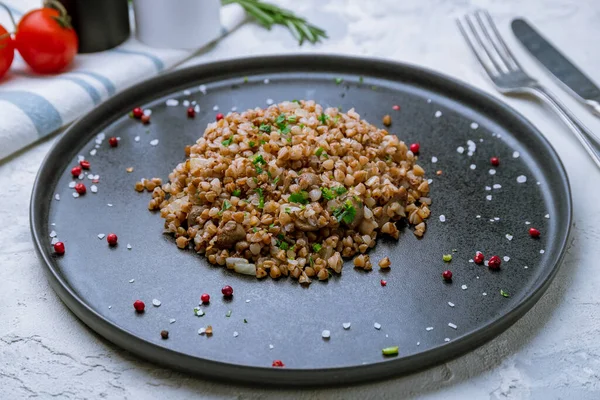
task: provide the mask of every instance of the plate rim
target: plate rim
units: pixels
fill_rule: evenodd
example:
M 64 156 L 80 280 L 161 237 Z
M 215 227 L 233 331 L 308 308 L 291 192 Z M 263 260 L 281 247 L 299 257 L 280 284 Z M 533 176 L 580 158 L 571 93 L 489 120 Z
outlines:
M 480 89 L 458 79 L 421 66 L 381 58 L 320 54 L 287 54 L 225 59 L 167 72 L 138 83 L 109 98 L 70 125 L 52 146 L 44 158 L 36 175 L 30 199 L 29 216 L 31 234 L 36 252 L 43 265 L 53 289 L 61 300 L 78 319 L 94 331 L 120 348 L 128 351 L 145 360 L 186 372 L 223 381 L 254 385 L 310 387 L 321 386 L 337 386 L 398 377 L 416 372 L 453 359 L 477 348 L 505 331 L 535 305 L 553 281 L 565 256 L 572 231 L 573 212 L 572 193 L 568 175 L 562 161 L 553 146 L 535 125 L 514 108 Z M 369 70 L 376 66 L 380 69 L 397 70 L 409 75 L 425 76 L 461 89 L 488 105 L 507 113 L 545 145 L 552 162 L 561 174 L 560 180 L 564 185 L 567 228 L 560 244 L 560 251 L 548 274 L 540 282 L 534 283 L 534 290 L 509 311 L 473 331 L 450 342 L 420 353 L 365 365 L 311 369 L 279 368 L 241 365 L 207 359 L 163 347 L 137 336 L 104 317 L 88 305 L 85 300 L 75 293 L 69 284 L 53 266 L 49 252 L 42 246 L 43 203 L 49 201 L 41 193 L 41 179 L 50 162 L 63 145 L 86 121 L 95 119 L 97 115 L 103 115 L 106 108 L 127 100 L 144 87 L 164 84 L 170 80 L 177 81 L 188 75 L 204 75 L 209 79 L 211 71 L 241 70 L 248 71 L 248 65 L 285 65 L 291 62 L 328 64 L 348 69 L 359 66 Z M 419 367 L 405 367 L 418 359 Z

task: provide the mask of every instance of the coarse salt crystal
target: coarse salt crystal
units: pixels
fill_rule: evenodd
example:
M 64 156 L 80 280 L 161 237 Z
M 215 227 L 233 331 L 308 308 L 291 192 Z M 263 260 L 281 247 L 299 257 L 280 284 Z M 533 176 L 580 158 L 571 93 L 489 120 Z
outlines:
M 183 94 L 186 95 L 190 95 L 191 93 L 191 91 L 186 89 L 186 90 L 183 91 Z
M 450 338 L 445 338 L 444 340 L 445 342 L 449 342 L 450 340 Z
M 130 249 L 131 251 L 132 247 L 130 244 L 126 244 L 128 245 L 126 246 L 129 251 Z
M 451 302 L 448 302 L 448 305 L 451 307 L 455 307 L 455 304 Z
M 231 109 L 232 113 L 233 112 L 237 111 L 237 107 L 235 106 L 234 105 Z
M 176 319 L 172 318 L 169 320 L 170 325 L 171 324 L 172 324 L 176 322 Z
M 331 335 L 330 331 L 328 330 L 323 330 L 322 333 L 322 338 L 327 339 L 329 339 Z
M 200 112 L 200 107 L 199 105 L 195 105 L 194 110 L 197 114 L 198 113 Z
M 448 323 L 448 326 L 454 329 L 457 329 L 457 325 L 456 325 L 452 323 Z
M 522 175 L 521 175 L 516 178 L 516 179 L 518 183 L 525 183 L 527 180 L 526 176 Z
M 496 221 L 499 221 L 501 219 L 498 217 L 494 217 L 495 222 Z
M 543 250 L 542 248 L 540 251 L 540 254 L 544 254 L 545 252 L 544 248 Z
M 157 139 L 153 139 L 155 140 L 150 141 L 150 145 L 155 146 L 159 143 L 159 140 Z
M 381 324 L 380 324 L 376 322 L 375 324 L 374 322 L 374 328 L 378 330 L 382 329 L 381 328 Z
M 432 99 L 427 99 L 427 103 L 431 103 L 432 101 Z
M 190 105 L 190 101 L 186 100 L 185 99 L 182 103 L 183 106 L 185 107 L 189 107 Z
M 489 186 L 485 186 L 485 190 L 487 191 L 491 191 L 492 188 Z
M 79 179 L 81 180 L 84 179 L 85 175 L 84 173 L 83 173 L 79 175 L 78 178 Z
M 57 234 L 54 230 L 50 232 L 49 236 L 52 238 L 56 237 L 57 235 Z
M 438 159 L 438 158 L 434 156 L 434 157 L 431 158 L 431 162 L 433 163 L 437 163 Z
M 152 114 L 152 110 L 150 109 L 146 109 L 143 111 L 144 115 L 151 116 Z
M 233 337 L 238 337 L 239 335 L 240 334 L 236 331 L 233 332 Z
M 437 119 L 438 118 L 442 116 L 442 112 L 438 110 L 438 112 L 437 110 L 434 115 Z
M 492 195 L 487 195 L 486 198 L 486 200 L 491 201 L 492 199 Z
M 92 193 L 97 193 L 98 191 L 98 187 L 96 185 L 92 185 L 91 184 L 90 189 Z
M 213 107 L 213 111 L 218 111 L 219 110 L 219 106 L 218 105 L 214 105 Z
M 428 184 L 432 184 L 433 180 L 434 179 L 429 179 L 427 180 Z
M 176 99 L 169 99 L 166 101 L 166 105 L 169 106 L 177 106 L 179 105 L 179 101 Z
M 519 158 L 520 157 L 520 153 L 518 151 L 514 151 L 512 155 L 514 159 L 515 158 Z
M 430 331 L 434 329 L 433 327 L 428 327 L 427 326 L 426 331 Z
M 78 162 L 84 161 L 85 159 L 83 155 L 79 155 L 77 156 Z
M 347 330 L 350 329 L 351 325 L 351 323 L 350 322 L 346 322 L 342 324 L 343 328 L 343 329 Z
M 508 239 L 510 242 L 513 238 L 513 235 L 507 234 L 505 235 L 506 239 Z
M 114 205 L 110 203 L 107 203 L 107 204 L 108 207 L 112 207 Z
M 94 175 L 92 174 L 88 174 L 87 176 L 88 180 L 90 180 L 94 179 Z
M 57 192 L 57 194 L 55 194 L 54 198 L 56 199 L 54 200 L 60 201 L 60 196 Z
M 508 262 L 510 259 L 510 257 L 508 256 L 504 256 L 503 258 L 505 262 Z
M 59 242 L 58 238 L 54 237 L 55 238 L 52 238 L 51 243 L 53 246 L 54 244 Z
M 463 154 L 465 150 L 464 147 L 460 146 L 455 150 L 460 154 Z
M 482 293 L 483 296 L 487 296 L 487 293 L 485 292 Z
M 246 303 L 249 303 L 250 301 L 250 299 L 248 299 L 247 298 Z
M 537 181 L 536 183 L 537 185 L 541 185 L 541 182 Z
M 264 84 L 269 84 L 270 82 L 270 81 L 268 78 L 263 80 Z
M 78 198 L 80 196 L 79 193 L 75 192 L 72 193 L 72 194 L 74 198 Z
M 97 152 L 97 149 L 92 149 L 89 154 L 92 156 L 95 156 Z
M 468 288 L 466 284 L 465 286 L 464 283 L 461 287 L 462 290 L 466 290 Z
M 488 221 L 492 222 L 495 222 L 495 220 L 493 218 Z
M 152 302 L 153 306 L 158 307 L 162 306 L 161 305 L 161 301 L 160 301 L 157 299 L 153 299 Z
M 112 309 L 112 306 L 110 305 L 109 304 L 108 309 Z
M 524 266 L 524 269 L 528 269 L 528 266 Z
M 269 344 L 269 348 L 272 349 L 275 347 L 271 344 Z
M 105 234 L 101 233 L 96 236 L 101 240 L 105 237 Z
M 140 136 L 135 136 L 134 139 L 135 142 L 139 142 L 140 140 Z
M 445 222 L 446 220 L 446 219 L 445 215 L 440 215 L 439 218 L 440 222 Z
M 549 216 L 551 215 L 547 214 L 546 213 L 545 218 L 549 219 L 551 217 Z
M 135 279 L 131 279 L 130 278 L 129 283 L 134 283 Z
M 527 225 L 530 225 L 532 223 L 529 221 L 525 221 L 526 226 Z
M 471 164 L 470 167 L 471 170 L 475 170 L 476 169 L 476 165 L 475 164 Z
M 481 217 L 481 215 L 476 215 L 476 218 L 480 219 Z
M 487 172 L 491 175 L 495 175 L 496 174 L 496 170 L 492 168 L 493 169 L 491 169 Z
M 68 188 L 74 188 L 76 186 L 76 182 L 72 181 L 71 181 L 68 186 L 70 187 Z
M 199 86 L 199 90 L 204 94 L 206 94 L 207 90 L 206 84 L 205 86 L 204 84 Z
M 200 335 L 204 335 L 206 331 L 206 328 L 202 327 L 204 328 L 200 328 L 198 331 L 199 336 Z
M 420 346 L 420 342 L 417 342 L 417 346 Z
M 270 98 L 266 100 L 266 104 L 268 105 L 272 105 L 274 102 L 274 100 Z
M 493 189 L 500 189 L 502 186 L 499 184 L 494 184 L 493 187 Z
M 478 128 L 479 127 L 478 123 L 474 122 L 473 121 L 470 125 L 471 129 L 475 129 L 474 130 Z

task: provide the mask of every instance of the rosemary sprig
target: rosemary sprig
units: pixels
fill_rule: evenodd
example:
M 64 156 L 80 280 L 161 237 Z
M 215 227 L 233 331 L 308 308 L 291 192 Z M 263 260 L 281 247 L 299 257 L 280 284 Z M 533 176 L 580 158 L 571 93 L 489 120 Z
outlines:
M 260 24 L 269 30 L 274 25 L 281 25 L 287 28 L 296 39 L 301 46 L 305 40 L 314 44 L 327 36 L 326 32 L 320 28 L 307 22 L 304 18 L 298 16 L 289 10 L 283 9 L 273 4 L 263 2 L 259 0 L 221 0 L 222 4 L 225 5 L 236 3 L 243 7 L 247 14 L 255 18 Z

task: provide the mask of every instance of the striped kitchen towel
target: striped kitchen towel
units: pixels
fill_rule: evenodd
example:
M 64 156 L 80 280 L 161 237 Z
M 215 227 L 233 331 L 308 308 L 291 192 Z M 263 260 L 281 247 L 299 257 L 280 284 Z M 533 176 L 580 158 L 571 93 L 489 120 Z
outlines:
M 133 37 L 116 48 L 104 52 L 77 55 L 72 67 L 66 72 L 58 75 L 48 76 L 37 75 L 31 72 L 17 52 L 11 69 L 0 81 L 0 160 L 46 136 L 50 135 L 92 109 L 101 102 L 127 87 L 177 65 L 196 53 L 196 51 L 151 48 L 142 44 Z M 232 5 L 221 8 L 222 37 L 244 22 L 245 15 L 240 6 Z M 3 0 L 8 6 L 17 21 L 28 10 L 38 8 L 41 2 L 37 0 Z M 10 31 L 12 27 L 8 17 L 0 8 L 0 23 Z

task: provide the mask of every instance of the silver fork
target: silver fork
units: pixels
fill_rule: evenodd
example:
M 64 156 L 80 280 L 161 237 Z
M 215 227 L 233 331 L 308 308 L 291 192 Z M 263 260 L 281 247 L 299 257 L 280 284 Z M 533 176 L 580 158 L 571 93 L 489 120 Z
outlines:
M 476 57 L 498 90 L 504 94 L 528 94 L 533 95 L 548 103 L 577 137 L 599 168 L 600 166 L 600 139 L 579 121 L 569 109 L 553 94 L 525 72 L 503 40 L 488 12 L 481 9 L 470 15 L 466 15 L 463 21 L 456 19 L 459 29 Z

